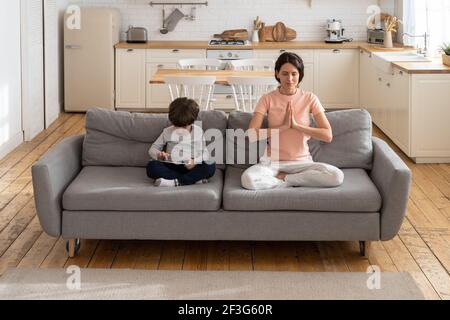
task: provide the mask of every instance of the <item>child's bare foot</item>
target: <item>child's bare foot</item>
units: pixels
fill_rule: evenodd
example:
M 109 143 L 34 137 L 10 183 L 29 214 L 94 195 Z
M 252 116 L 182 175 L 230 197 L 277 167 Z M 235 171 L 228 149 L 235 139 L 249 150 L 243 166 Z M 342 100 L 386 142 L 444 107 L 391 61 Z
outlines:
M 278 176 L 277 174 L 277 179 L 284 181 L 285 178 L 288 174 L 284 172 L 279 172 Z

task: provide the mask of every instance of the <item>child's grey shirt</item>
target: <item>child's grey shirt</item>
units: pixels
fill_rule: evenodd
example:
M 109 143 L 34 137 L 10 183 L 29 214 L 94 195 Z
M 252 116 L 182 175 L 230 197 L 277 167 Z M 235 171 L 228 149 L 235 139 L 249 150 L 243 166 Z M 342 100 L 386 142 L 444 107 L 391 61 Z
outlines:
M 171 154 L 173 162 L 185 162 L 194 159 L 195 163 L 202 163 L 210 160 L 210 155 L 206 145 L 206 142 L 202 128 L 194 124 L 190 133 L 185 129 L 179 128 L 172 126 L 165 129 L 149 150 L 149 154 L 153 160 L 158 160 L 158 154 L 166 148 L 165 152 Z

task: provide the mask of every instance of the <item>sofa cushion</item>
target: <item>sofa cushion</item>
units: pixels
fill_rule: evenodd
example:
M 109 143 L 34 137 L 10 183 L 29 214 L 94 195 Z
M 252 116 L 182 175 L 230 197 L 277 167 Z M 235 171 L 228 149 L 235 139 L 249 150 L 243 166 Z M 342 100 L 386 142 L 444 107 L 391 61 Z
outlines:
M 333 139 L 332 143 L 326 143 L 313 139 L 309 140 L 310 151 L 315 162 L 324 162 L 335 166 L 339 168 L 359 168 L 371 170 L 373 159 L 372 130 L 372 120 L 368 111 L 360 109 L 342 110 L 327 113 L 327 117 L 333 130 Z
M 147 178 L 145 168 L 131 167 L 101 167 L 90 166 L 84 168 L 72 183 L 68 187 L 63 196 L 63 209 L 68 210 L 84 210 L 93 211 L 97 210 L 116 211 L 203 211 L 215 211 L 221 208 L 223 184 L 223 170 L 217 170 L 215 175 L 208 184 L 188 186 L 183 186 L 175 188 L 164 188 L 154 187 L 152 179 Z
M 327 117 L 332 127 L 334 137 L 332 143 L 326 143 L 313 139 L 309 140 L 310 151 L 314 161 L 327 163 L 335 166 L 339 168 L 360 168 L 370 170 L 372 167 L 373 154 L 372 143 L 372 123 L 370 115 L 366 110 L 355 109 L 353 110 L 340 110 L 327 113 Z M 231 137 L 231 132 L 227 130 L 227 155 L 230 154 L 227 158 L 227 163 L 238 168 L 246 168 L 255 163 L 248 161 L 249 157 L 249 144 L 248 139 L 241 141 L 241 149 L 237 146 L 235 137 Z M 232 112 L 229 117 L 228 124 L 228 129 L 240 129 L 247 130 L 253 115 L 251 113 L 237 112 Z M 234 150 L 234 154 L 239 151 L 246 154 L 246 162 L 243 164 L 236 164 L 235 159 L 230 151 Z M 264 153 L 266 141 L 262 141 L 258 153 L 258 158 Z M 267 119 L 263 124 L 262 128 L 267 128 Z M 312 118 L 312 126 L 315 126 L 314 120 Z
M 289 188 L 255 191 L 246 190 L 241 187 L 241 177 L 244 170 L 239 168 L 227 167 L 225 178 L 224 192 L 223 196 L 224 206 L 224 210 L 236 211 L 245 210 L 254 211 L 265 210 L 270 211 L 293 210 L 312 211 L 355 212 L 377 212 L 381 209 L 382 200 L 380 194 L 368 175 L 364 169 L 343 169 L 345 176 L 344 182 L 341 186 L 334 188 L 308 188 L 304 187 L 294 188 Z
M 83 166 L 114 166 L 145 167 L 148 163 L 150 159 L 148 152 L 151 146 L 157 139 L 164 129 L 170 125 L 167 115 L 153 114 L 132 113 L 120 111 L 112 111 L 98 108 L 87 111 L 86 118 L 86 136 L 84 140 L 82 162 Z M 227 122 L 225 113 L 218 111 L 204 111 L 199 114 L 199 121 L 202 121 L 202 126 L 204 130 L 212 128 L 218 129 L 222 134 L 222 140 L 225 133 Z

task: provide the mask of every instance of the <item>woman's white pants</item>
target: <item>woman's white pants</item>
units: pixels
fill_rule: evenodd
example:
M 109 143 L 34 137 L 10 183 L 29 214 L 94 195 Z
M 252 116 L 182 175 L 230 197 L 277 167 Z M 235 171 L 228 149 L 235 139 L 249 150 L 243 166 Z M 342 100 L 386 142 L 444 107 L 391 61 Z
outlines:
M 262 190 L 283 187 L 336 187 L 341 185 L 344 180 L 344 173 L 338 168 L 328 164 L 322 163 L 318 163 L 311 161 L 271 161 L 270 159 L 263 157 L 260 163 L 249 168 L 242 174 L 241 181 L 243 188 L 251 190 Z M 284 181 L 275 177 L 281 172 L 285 172 L 287 175 Z

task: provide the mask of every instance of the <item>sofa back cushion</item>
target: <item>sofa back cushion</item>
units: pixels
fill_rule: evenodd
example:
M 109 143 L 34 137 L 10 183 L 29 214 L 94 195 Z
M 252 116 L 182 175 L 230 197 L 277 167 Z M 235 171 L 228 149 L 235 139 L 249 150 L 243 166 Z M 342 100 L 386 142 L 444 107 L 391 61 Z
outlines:
M 100 108 L 96 108 L 88 111 L 86 115 L 86 134 L 83 146 L 83 153 L 82 162 L 83 166 L 116 166 L 145 167 L 151 159 L 148 153 L 151 146 L 157 139 L 165 128 L 171 125 L 169 120 L 167 114 L 154 114 L 132 113 L 120 111 L 112 111 Z M 218 111 L 207 111 L 200 112 L 198 121 L 202 121 L 203 129 L 217 128 L 223 134 L 222 139 L 225 133 L 227 122 L 225 113 Z
M 340 110 L 327 113 L 327 117 L 333 130 L 333 139 L 332 143 L 326 143 L 313 139 L 308 140 L 311 154 L 315 162 L 322 162 L 330 164 L 340 168 L 360 168 L 370 170 L 372 166 L 373 153 L 372 146 L 372 123 L 370 115 L 366 110 L 356 109 L 352 110 Z M 247 138 L 244 145 L 242 140 L 240 146 L 236 145 L 236 137 L 231 138 L 231 132 L 227 130 L 227 154 L 230 150 L 234 150 L 234 153 L 242 151 L 242 146 L 245 145 L 244 151 L 246 155 L 246 163 L 242 164 L 230 163 L 232 157 L 228 157 L 228 164 L 235 167 L 246 168 L 255 163 L 247 162 L 250 145 Z M 228 129 L 242 129 L 247 130 L 252 117 L 252 113 L 232 112 L 229 117 L 228 124 Z M 259 148 L 258 152 L 259 158 L 264 152 L 264 148 Z M 267 128 L 267 118 L 263 124 L 263 128 Z M 312 126 L 315 126 L 314 120 L 312 118 Z M 266 144 L 263 140 L 262 145 Z

